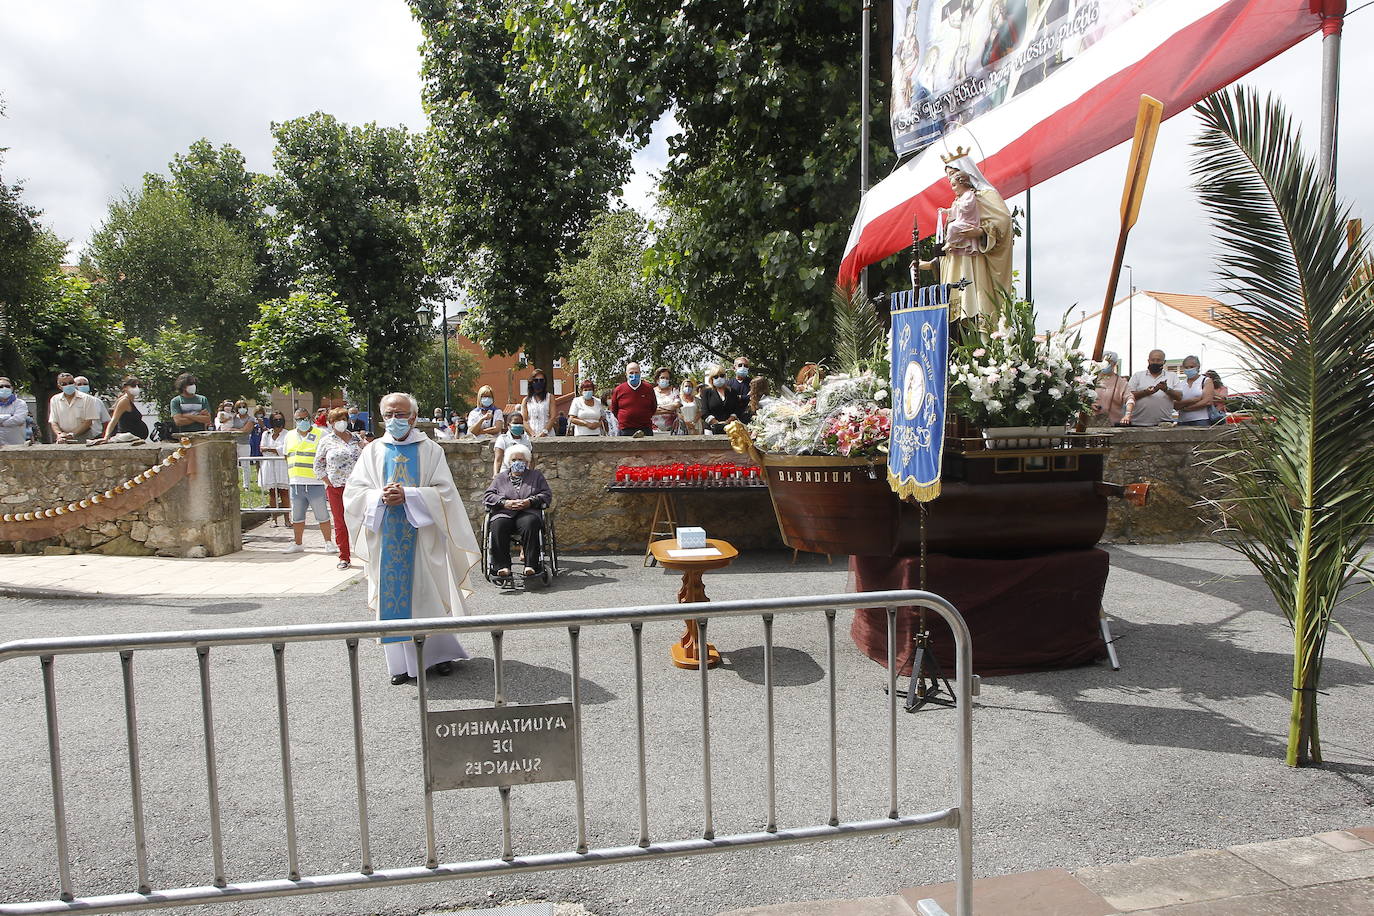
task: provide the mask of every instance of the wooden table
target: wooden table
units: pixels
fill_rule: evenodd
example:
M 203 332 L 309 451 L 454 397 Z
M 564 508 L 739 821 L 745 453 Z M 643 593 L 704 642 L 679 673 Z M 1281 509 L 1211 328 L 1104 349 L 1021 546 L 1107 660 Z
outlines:
M 656 561 L 656 554 L 649 548 L 657 539 L 674 537 L 676 528 L 685 521 L 675 498 L 680 494 L 733 492 L 768 491 L 767 484 L 761 481 L 733 485 L 724 481 L 712 481 L 705 484 L 696 484 L 665 487 L 615 483 L 606 485 L 606 491 L 613 493 L 651 493 L 657 495 L 644 556 L 644 567 L 652 566 Z
M 718 539 L 706 539 L 707 548 L 715 548 L 716 556 L 674 557 L 669 552 L 681 550 L 676 539 L 654 541 L 650 546 L 653 556 L 662 567 L 682 572 L 682 583 L 678 595 L 679 604 L 708 601 L 702 579 L 705 571 L 725 567 L 738 555 L 738 551 L 726 541 Z M 687 619 L 686 631 L 680 640 L 672 645 L 670 654 L 675 667 L 697 670 L 700 665 L 700 646 L 696 619 Z M 707 667 L 714 667 L 720 663 L 720 655 L 714 646 L 706 643 Z

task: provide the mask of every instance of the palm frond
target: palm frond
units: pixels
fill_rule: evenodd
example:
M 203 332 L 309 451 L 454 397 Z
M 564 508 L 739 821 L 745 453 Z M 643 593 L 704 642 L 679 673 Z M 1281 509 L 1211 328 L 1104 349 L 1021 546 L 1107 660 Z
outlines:
M 833 331 L 833 365 L 839 371 L 853 375 L 872 368 L 875 356 L 885 351 L 886 333 L 872 305 L 866 301 L 859 287 L 847 292 L 836 286 L 832 293 Z
M 1360 567 L 1360 549 L 1374 531 L 1374 322 L 1374 278 L 1367 269 L 1370 239 L 1362 233 L 1346 238 L 1348 210 L 1301 149 L 1301 136 L 1280 104 L 1242 87 L 1212 96 L 1196 107 L 1204 124 L 1193 169 L 1196 187 L 1217 228 L 1222 250 L 1218 263 L 1223 292 L 1237 299 L 1236 312 L 1222 321 L 1249 346 L 1253 374 L 1264 395 L 1262 408 L 1276 419 L 1242 427 L 1231 444 L 1212 457 L 1226 496 L 1211 501 L 1237 535 L 1233 546 L 1253 562 L 1294 629 L 1293 703 L 1288 763 L 1320 762 L 1315 694 L 1327 635 L 1340 594 Z

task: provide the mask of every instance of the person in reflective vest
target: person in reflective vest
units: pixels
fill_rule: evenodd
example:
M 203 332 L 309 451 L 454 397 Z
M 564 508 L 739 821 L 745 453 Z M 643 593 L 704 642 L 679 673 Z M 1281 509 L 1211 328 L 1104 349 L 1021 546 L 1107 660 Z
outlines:
M 314 474 L 314 465 L 318 444 L 327 431 L 313 425 L 309 413 L 301 408 L 295 411 L 295 427 L 287 433 L 284 449 L 287 467 L 294 542 L 284 550 L 288 553 L 304 552 L 303 539 L 307 508 L 312 512 L 320 527 L 327 553 L 338 553 L 333 541 L 326 496 L 326 484 Z

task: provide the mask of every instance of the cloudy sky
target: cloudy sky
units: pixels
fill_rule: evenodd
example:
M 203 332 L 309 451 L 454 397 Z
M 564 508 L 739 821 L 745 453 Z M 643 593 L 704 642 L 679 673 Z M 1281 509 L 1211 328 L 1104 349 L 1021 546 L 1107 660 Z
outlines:
M 419 31 L 402 0 L 264 0 L 190 4 L 168 0 L 72 0 L 59 4 L 0 0 L 0 91 L 8 116 L 0 119 L 0 147 L 7 146 L 2 177 L 25 182 L 26 199 L 43 209 L 49 226 L 72 243 L 72 258 L 103 219 L 109 202 L 201 137 L 240 148 L 255 171 L 271 170 L 270 123 L 322 110 L 349 122 L 424 127 L 417 74 Z M 1096 310 L 1102 303 L 1114 242 L 1126 153 L 1125 144 L 1042 185 L 1033 192 L 1034 292 L 1044 324 L 1076 306 Z M 1203 294 L 1213 290 L 1211 230 L 1188 185 L 1190 144 L 1198 129 L 1191 113 L 1164 123 L 1141 215 L 1127 253 L 1137 288 Z M 1363 216 L 1374 189 L 1367 151 L 1374 147 L 1374 109 L 1363 95 L 1374 82 L 1374 43 L 1374 8 L 1353 14 L 1345 29 L 1339 188 Z M 1320 92 L 1320 41 L 1314 37 L 1251 74 L 1245 82 L 1279 95 L 1303 124 L 1315 150 Z M 645 208 L 654 170 L 664 162 L 663 129 L 640 156 L 626 197 Z

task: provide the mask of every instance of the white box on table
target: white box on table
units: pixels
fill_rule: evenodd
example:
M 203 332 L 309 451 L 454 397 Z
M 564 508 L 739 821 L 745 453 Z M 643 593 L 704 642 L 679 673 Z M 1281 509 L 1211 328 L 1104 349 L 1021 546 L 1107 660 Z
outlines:
M 706 537 L 704 529 L 699 527 L 679 527 L 675 529 L 677 542 L 680 548 L 690 549 L 706 547 Z

